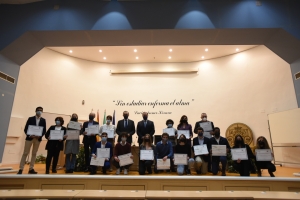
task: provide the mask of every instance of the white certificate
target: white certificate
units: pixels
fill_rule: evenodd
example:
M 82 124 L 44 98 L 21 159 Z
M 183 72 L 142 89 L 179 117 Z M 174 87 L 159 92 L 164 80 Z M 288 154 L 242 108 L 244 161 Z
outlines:
M 80 132 L 79 130 L 67 130 L 66 133 L 67 137 L 68 136 L 66 140 L 79 140 L 79 136 Z
M 210 122 L 202 122 L 198 124 L 203 128 L 204 132 L 208 132 L 213 130 L 212 125 L 212 123 Z
M 212 156 L 226 156 L 227 154 L 226 145 L 212 145 Z
M 154 155 L 153 150 L 140 150 L 140 160 L 153 160 L 154 159 Z
M 63 130 L 50 130 L 50 140 L 63 140 L 64 132 Z
M 273 159 L 272 153 L 270 149 L 257 149 L 255 150 L 256 154 L 256 161 L 272 161 Z
M 170 169 L 170 159 L 168 159 L 165 161 L 162 160 L 164 159 L 157 159 L 156 163 L 157 161 L 157 169 L 160 170 L 166 170 Z
M 43 127 L 39 126 L 28 125 L 30 126 L 28 126 L 27 135 L 42 136 L 43 131 Z
M 99 134 L 99 125 L 92 125 L 88 127 L 87 135 L 95 134 Z
M 197 145 L 193 146 L 194 150 L 194 154 L 197 156 L 198 155 L 204 155 L 208 154 L 208 152 L 207 145 L 205 144 L 201 145 Z
M 105 158 L 98 158 L 100 157 L 93 158 L 92 156 L 90 163 L 90 165 L 97 166 L 104 166 Z
M 173 128 L 165 128 L 167 129 L 163 129 L 163 133 L 168 133 L 170 137 L 171 136 L 175 136 L 175 129 Z
M 68 125 L 68 128 L 79 130 L 81 130 L 81 123 L 76 122 L 72 121 L 70 121 Z
M 110 148 L 97 148 L 97 157 L 102 158 L 110 158 Z
M 178 130 L 178 140 L 183 133 L 185 135 L 187 139 L 190 139 L 190 134 L 189 130 Z
M 248 157 L 246 148 L 233 148 L 235 149 L 231 149 L 232 159 L 233 160 L 239 160 L 237 159 L 244 160 L 248 160 Z
M 203 135 L 204 137 L 211 138 L 212 136 L 210 132 L 204 132 Z
M 126 154 L 118 156 L 119 161 L 120 160 L 119 164 L 121 165 L 119 166 L 124 166 L 129 165 L 133 163 L 133 159 L 132 159 L 129 157 L 133 155 L 131 153 L 127 153 L 129 154 Z
M 114 138 L 114 129 L 104 129 L 102 132 L 102 133 L 105 132 L 107 133 L 108 138 Z
M 187 165 L 187 154 L 174 154 L 174 164 L 177 165 Z

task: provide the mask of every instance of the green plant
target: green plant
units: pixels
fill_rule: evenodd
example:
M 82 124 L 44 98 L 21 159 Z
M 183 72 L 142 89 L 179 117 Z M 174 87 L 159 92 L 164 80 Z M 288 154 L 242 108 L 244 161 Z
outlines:
M 79 153 L 76 156 L 76 158 L 75 171 L 78 172 L 84 171 L 86 167 L 85 164 L 85 159 L 84 148 L 82 145 L 79 149 Z
M 40 163 L 44 164 L 46 160 L 46 157 L 41 154 L 37 156 L 35 162 L 36 163 Z
M 230 173 L 239 173 L 234 169 L 233 165 L 234 161 L 233 162 L 231 153 L 228 153 L 227 156 L 227 171 Z

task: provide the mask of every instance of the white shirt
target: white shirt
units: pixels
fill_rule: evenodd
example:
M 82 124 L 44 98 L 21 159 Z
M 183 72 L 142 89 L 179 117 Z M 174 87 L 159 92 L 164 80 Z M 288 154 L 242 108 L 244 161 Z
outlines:
M 55 126 L 55 130 L 61 130 L 62 127 L 61 126 L 59 127 Z
M 198 136 L 199 145 L 203 145 L 204 141 L 204 136 L 201 140 Z
M 99 133 L 102 134 L 102 132 L 105 132 L 105 130 L 114 130 L 114 134 L 116 134 L 116 129 L 115 125 L 109 124 L 111 125 L 104 124 L 104 125 L 100 127 Z
M 105 148 L 107 142 L 106 141 L 104 145 L 101 141 L 101 148 Z
M 41 117 L 37 117 L 36 115 L 36 126 L 39 126 L 40 118 Z
M 216 137 L 215 139 L 219 145 L 220 136 L 218 139 Z

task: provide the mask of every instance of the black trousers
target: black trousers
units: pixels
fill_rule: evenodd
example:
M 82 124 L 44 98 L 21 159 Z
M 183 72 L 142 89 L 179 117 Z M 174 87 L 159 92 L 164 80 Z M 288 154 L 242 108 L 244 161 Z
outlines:
M 60 149 L 52 149 L 47 151 L 46 164 L 46 171 L 49 171 L 51 163 L 52 160 L 52 171 L 56 170 L 57 165 L 60 151 Z M 53 161 L 52 159 L 53 157 Z
M 251 164 L 252 163 L 248 160 L 243 160 L 239 163 L 238 163 L 235 161 L 233 165 L 233 166 L 240 174 L 240 176 L 250 176 Z
M 85 161 L 86 167 L 89 167 L 90 165 L 90 149 L 92 150 L 94 148 L 95 142 L 91 143 L 92 142 L 86 142 L 85 144 L 84 142 L 84 147 Z
M 114 166 L 118 169 L 119 168 L 121 168 L 119 162 L 118 162 L 114 160 L 113 162 Z M 132 165 L 130 164 L 131 165 L 122 166 L 122 168 L 126 169 L 130 169 L 128 168 Z
M 152 168 L 151 168 L 153 164 L 153 161 L 151 160 L 141 161 L 140 159 L 139 164 L 139 174 L 141 175 L 145 175 L 145 172 L 147 169 L 148 173 L 152 173 Z
M 276 171 L 276 168 L 274 164 L 269 161 L 256 161 L 255 163 L 258 171 L 260 171 L 262 169 L 267 169 L 269 173 L 272 173 Z

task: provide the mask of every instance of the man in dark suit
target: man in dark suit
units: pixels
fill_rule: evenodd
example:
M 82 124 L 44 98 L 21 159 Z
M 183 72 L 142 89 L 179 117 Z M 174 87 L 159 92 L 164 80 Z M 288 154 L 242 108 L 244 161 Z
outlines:
M 119 137 L 118 138 L 118 142 L 122 141 L 121 140 L 121 136 L 123 132 L 126 132 L 128 135 L 127 139 L 127 143 L 131 144 L 132 142 L 132 135 L 135 134 L 135 125 L 133 120 L 128 119 L 129 115 L 129 112 L 128 111 L 124 111 L 123 114 L 124 119 L 123 120 L 119 120 L 117 124 L 116 133 L 117 133 Z
M 46 132 L 46 121 L 45 119 L 41 117 L 43 111 L 43 107 L 37 107 L 36 110 L 36 115 L 32 117 L 29 117 L 27 121 L 24 130 L 25 135 L 26 133 L 26 137 L 25 144 L 23 154 L 20 163 L 19 170 L 17 174 L 22 174 L 26 160 L 28 154 L 29 154 L 32 145 L 32 152 L 30 165 L 28 174 L 37 174 L 37 173 L 34 169 L 34 165 L 36 158 L 36 154 L 38 150 L 41 141 Z M 42 136 L 28 135 L 27 133 L 29 125 L 34 126 L 38 126 L 43 127 L 42 134 Z
M 208 163 L 210 159 L 210 155 L 209 153 L 205 155 L 200 155 L 196 156 L 195 154 L 194 158 L 196 166 L 195 166 L 197 174 L 206 174 L 208 170 Z M 193 146 L 201 145 L 206 144 L 208 152 L 209 152 L 211 148 L 211 143 L 209 138 L 203 136 L 203 129 L 202 127 L 198 127 L 197 131 L 198 137 L 195 137 L 193 140 Z M 194 152 L 194 147 L 193 150 Z
M 152 121 L 148 120 L 148 114 L 147 112 L 143 112 L 142 114 L 143 120 L 137 123 L 137 128 L 138 142 L 140 146 L 143 141 L 144 137 L 146 134 L 150 134 L 151 136 L 151 141 L 153 141 L 153 136 L 155 132 L 154 123 Z
M 84 135 L 83 139 L 84 149 L 85 157 L 86 169 L 83 171 L 87 172 L 89 171 L 90 161 L 90 148 L 91 150 L 93 149 L 96 142 L 96 134 L 99 134 L 99 130 L 98 129 L 97 133 L 93 133 L 89 135 L 85 129 L 89 127 L 90 126 L 95 125 L 99 125 L 99 123 L 95 121 L 94 122 L 95 114 L 96 113 L 90 113 L 89 116 L 89 121 L 84 122 L 80 133 Z
M 226 171 L 227 160 L 227 156 L 212 156 L 212 171 L 213 175 L 216 175 L 218 173 L 219 167 L 219 162 L 223 163 L 222 164 L 222 176 L 226 176 L 225 169 Z M 220 136 L 220 129 L 217 127 L 215 127 L 214 130 L 214 137 L 213 137 L 210 139 L 211 143 L 211 145 L 226 145 L 227 154 L 230 150 L 230 146 L 226 138 Z

